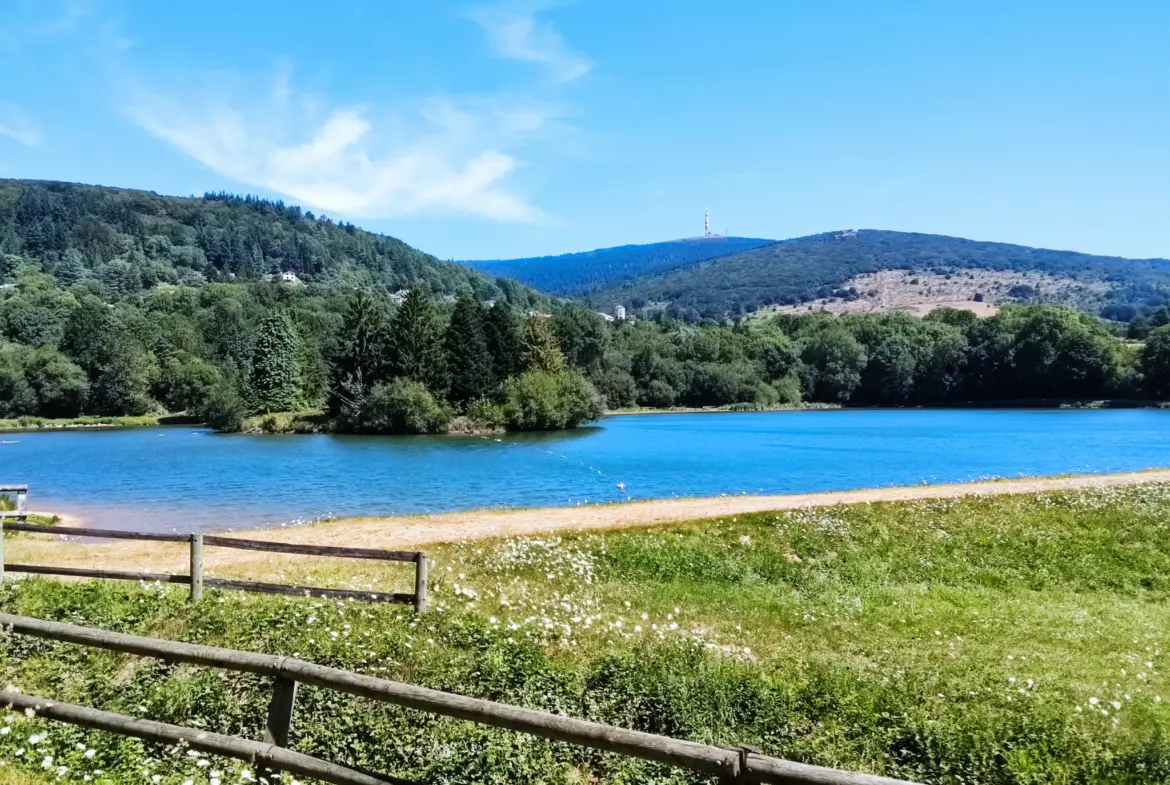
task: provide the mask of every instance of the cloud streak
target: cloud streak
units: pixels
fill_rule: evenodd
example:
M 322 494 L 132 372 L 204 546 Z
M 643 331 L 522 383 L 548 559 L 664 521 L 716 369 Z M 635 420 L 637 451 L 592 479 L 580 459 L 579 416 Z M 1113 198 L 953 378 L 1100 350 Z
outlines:
M 29 147 L 36 147 L 41 141 L 40 129 L 18 107 L 10 103 L 0 101 L 0 136 L 7 137 Z
M 532 222 L 542 220 L 544 215 L 508 189 L 508 179 L 523 163 L 504 149 L 543 131 L 557 116 L 553 108 L 537 105 L 506 106 L 490 102 L 465 104 L 437 99 L 425 101 L 413 117 L 379 117 L 366 106 L 348 106 L 322 110 L 318 98 L 295 93 L 286 77 L 281 77 L 263 100 L 228 103 L 219 98 L 184 103 L 156 95 L 145 96 L 128 113 L 144 129 L 216 171 L 244 183 L 274 190 L 315 208 L 361 218 L 395 218 L 424 214 L 466 214 L 504 222 Z
M 485 31 L 496 55 L 502 58 L 543 65 L 548 69 L 554 81 L 567 82 L 583 76 L 591 70 L 593 63 L 587 56 L 567 48 L 561 35 L 555 31 L 551 23 L 541 21 L 536 17 L 540 8 L 524 8 L 508 3 L 474 7 L 469 14 Z

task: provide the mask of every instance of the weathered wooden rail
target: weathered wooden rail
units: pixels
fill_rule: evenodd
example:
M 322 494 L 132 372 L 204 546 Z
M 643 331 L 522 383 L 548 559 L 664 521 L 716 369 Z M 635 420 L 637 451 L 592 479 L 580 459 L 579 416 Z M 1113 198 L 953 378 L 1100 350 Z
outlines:
M 405 783 L 409 781 L 357 770 L 286 750 L 293 715 L 296 687 L 301 682 L 416 710 L 506 729 L 594 749 L 662 763 L 719 778 L 726 783 L 767 783 L 781 785 L 914 785 L 901 780 L 802 764 L 760 754 L 747 748 L 727 749 L 444 692 L 336 669 L 289 657 L 261 654 L 117 633 L 8 614 L 0 613 L 0 626 L 8 632 L 170 661 L 256 674 L 272 678 L 275 684 L 263 743 L 116 714 L 6 691 L 0 693 L 0 702 L 15 710 L 32 709 L 46 718 L 170 744 L 186 741 L 195 749 L 251 762 L 263 772 L 290 771 L 340 785 L 373 785 L 380 782 Z
M 299 596 L 304 596 L 413 604 L 418 612 L 425 612 L 427 605 L 428 562 L 426 553 L 343 547 L 307 545 L 235 538 L 216 535 L 142 532 L 43 525 L 4 521 L 3 531 L 69 536 L 161 542 L 188 543 L 190 550 L 190 574 L 167 574 L 5 563 L 3 541 L 0 536 L 0 581 L 4 580 L 5 571 L 22 573 L 183 584 L 190 586 L 190 598 L 194 601 L 201 599 L 204 587 Z M 413 563 L 415 567 L 414 593 L 377 592 L 334 589 L 209 577 L 204 577 L 203 550 L 205 546 L 300 555 Z
M 28 514 L 27 507 L 28 485 L 20 484 L 22 485 L 0 485 L 0 495 L 11 496 L 14 504 L 14 510 L 0 510 L 0 520 L 7 518 L 11 518 L 21 522 L 27 521 Z

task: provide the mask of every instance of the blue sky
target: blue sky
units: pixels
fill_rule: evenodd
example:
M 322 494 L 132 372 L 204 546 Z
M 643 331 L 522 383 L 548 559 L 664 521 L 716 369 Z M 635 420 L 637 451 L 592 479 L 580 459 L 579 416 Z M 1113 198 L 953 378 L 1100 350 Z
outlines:
M 713 229 L 739 235 L 781 238 L 852 227 L 919 231 L 1137 257 L 1170 255 L 1170 2 L 845 2 L 639 0 L 455 3 L 408 0 L 165 3 L 127 0 L 0 0 L 0 175 L 117 185 L 183 195 L 222 190 L 281 198 L 397 237 L 443 258 L 507 258 L 677 238 L 700 233 L 704 206 L 711 209 Z

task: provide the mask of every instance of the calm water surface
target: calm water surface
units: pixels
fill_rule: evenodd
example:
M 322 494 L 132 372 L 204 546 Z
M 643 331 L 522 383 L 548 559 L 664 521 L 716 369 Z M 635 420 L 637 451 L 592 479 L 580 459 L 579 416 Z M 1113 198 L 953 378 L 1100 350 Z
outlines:
M 29 482 L 32 508 L 83 514 L 93 525 L 192 530 L 273 526 L 325 516 L 433 512 L 482 507 L 567 505 L 677 496 L 807 492 L 1024 475 L 1121 471 L 1170 466 L 1170 411 L 1144 410 L 1089 411 L 855 410 L 845 411 L 618 416 L 578 431 L 539 436 L 455 437 L 242 436 L 173 427 L 114 431 L 0 433 L 0 483 Z

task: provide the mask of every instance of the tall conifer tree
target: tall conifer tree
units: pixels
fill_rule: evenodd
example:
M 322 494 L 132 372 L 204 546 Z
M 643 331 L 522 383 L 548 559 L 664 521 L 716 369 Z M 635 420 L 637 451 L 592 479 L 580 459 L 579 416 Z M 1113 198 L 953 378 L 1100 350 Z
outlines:
M 449 399 L 454 403 L 464 407 L 471 402 L 487 396 L 493 388 L 495 379 L 493 358 L 488 349 L 483 327 L 484 315 L 479 305 L 465 294 L 457 302 L 450 320 L 446 335 L 447 365 L 449 382 Z
M 414 287 L 410 291 L 391 322 L 389 343 L 392 375 L 422 382 L 434 393 L 444 393 L 446 386 L 446 370 L 443 334 L 438 317 L 426 291 L 420 287 Z
M 497 302 L 484 313 L 484 330 L 487 347 L 492 356 L 495 379 L 501 383 L 520 371 L 519 365 L 521 342 L 521 330 L 519 320 L 515 312 L 503 302 Z
M 298 359 L 299 348 L 297 332 L 288 313 L 280 309 L 271 311 L 261 324 L 257 334 L 253 356 L 250 384 L 253 408 L 259 412 L 295 411 L 303 406 L 300 369 Z
M 387 376 L 388 324 L 383 308 L 366 290 L 357 290 L 348 299 L 341 329 L 335 350 L 330 360 L 330 392 L 328 406 L 330 413 L 336 415 L 348 408 L 359 407 L 367 392 Z

